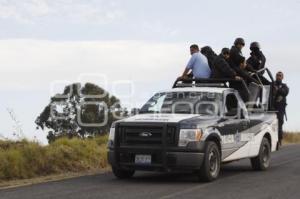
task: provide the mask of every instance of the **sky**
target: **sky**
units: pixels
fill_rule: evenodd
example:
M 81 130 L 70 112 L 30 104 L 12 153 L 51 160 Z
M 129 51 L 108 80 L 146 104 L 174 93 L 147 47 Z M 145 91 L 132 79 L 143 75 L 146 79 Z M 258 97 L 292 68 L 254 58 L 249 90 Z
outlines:
M 300 0 L 288 0 L 284 1 L 270 0 L 239 0 L 215 1 L 189 0 L 185 1 L 175 0 L 153 1 L 139 0 L 33 0 L 0 0 L 0 89 L 1 93 L 0 104 L 0 137 L 11 137 L 16 125 L 11 116 L 17 120 L 25 137 L 31 139 L 35 137 L 41 142 L 45 142 L 46 132 L 35 129 L 34 120 L 49 102 L 50 96 L 61 91 L 68 83 L 89 81 L 96 83 L 121 99 L 124 106 L 133 107 L 139 106 L 143 103 L 156 91 L 170 88 L 174 80 L 183 70 L 189 58 L 189 44 L 209 45 L 218 53 L 222 47 L 230 47 L 236 37 L 243 37 L 246 41 L 246 46 L 243 50 L 244 56 L 249 57 L 249 44 L 253 41 L 259 41 L 267 58 L 267 66 L 274 73 L 281 69 L 285 74 L 285 81 L 289 86 L 291 91 L 288 97 L 288 121 L 285 126 L 285 130 L 296 131 L 300 129 L 298 118 L 300 94 L 297 89 L 300 84 L 299 71 L 300 61 L 299 57 L 300 49 Z

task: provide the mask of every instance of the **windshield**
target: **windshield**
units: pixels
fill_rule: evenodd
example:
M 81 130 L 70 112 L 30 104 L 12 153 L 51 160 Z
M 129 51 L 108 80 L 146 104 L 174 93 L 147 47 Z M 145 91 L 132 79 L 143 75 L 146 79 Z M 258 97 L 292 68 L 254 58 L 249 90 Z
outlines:
M 140 113 L 166 113 L 187 114 L 191 114 L 212 115 L 219 115 L 219 109 L 221 101 L 221 93 L 199 92 L 161 92 L 163 93 L 158 93 L 153 96 L 141 109 Z

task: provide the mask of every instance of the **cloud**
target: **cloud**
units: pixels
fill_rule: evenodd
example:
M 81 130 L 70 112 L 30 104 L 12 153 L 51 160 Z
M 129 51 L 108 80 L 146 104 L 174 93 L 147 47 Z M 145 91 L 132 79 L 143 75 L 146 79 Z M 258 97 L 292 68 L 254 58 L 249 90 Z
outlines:
M 129 79 L 145 83 L 153 81 L 158 82 L 168 78 L 171 81 L 182 72 L 185 63 L 189 57 L 188 46 L 182 43 L 170 44 L 172 43 L 159 43 L 140 41 L 70 41 L 64 42 L 58 41 L 19 39 L 11 40 L 0 40 L 1 67 L 0 72 L 4 76 L 0 78 L 0 89 L 32 89 L 48 87 L 51 82 L 55 80 L 60 80 L 73 82 L 78 80 L 78 77 L 82 74 L 106 74 L 110 80 L 120 80 Z
M 169 27 L 165 24 L 160 21 L 149 22 L 145 21 L 142 23 L 142 27 L 144 31 L 153 33 L 158 35 L 171 36 L 177 36 L 179 34 L 179 30 L 174 28 Z
M 94 0 L 90 1 L 76 0 L 55 0 L 57 1 L 49 0 L 25 0 L 21 1 L 17 0 L 0 0 L 0 19 L 9 19 L 14 20 L 19 23 L 34 24 L 41 22 L 43 20 L 50 20 L 67 21 L 71 23 L 101 24 L 105 24 L 110 23 L 117 19 L 123 17 L 123 13 L 116 1 L 108 1 L 100 0 L 98 1 Z

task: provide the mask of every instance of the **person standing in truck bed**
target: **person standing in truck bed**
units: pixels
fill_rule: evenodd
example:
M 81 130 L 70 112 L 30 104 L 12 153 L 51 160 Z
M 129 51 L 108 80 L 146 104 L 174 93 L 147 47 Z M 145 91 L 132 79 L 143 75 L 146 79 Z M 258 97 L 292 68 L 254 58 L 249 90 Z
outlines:
M 247 64 L 250 65 L 251 69 L 254 69 L 252 70 L 257 71 L 265 67 L 266 59 L 264 55 L 260 49 L 261 49 L 260 44 L 257 42 L 252 42 L 250 45 L 250 49 L 251 51 L 250 56 L 247 60 Z
M 181 77 L 179 78 L 186 78 L 190 75 L 191 75 L 195 78 L 210 78 L 211 74 L 211 70 L 208 64 L 208 61 L 206 57 L 200 53 L 200 51 L 198 45 L 194 44 L 190 46 L 190 51 L 191 57 Z

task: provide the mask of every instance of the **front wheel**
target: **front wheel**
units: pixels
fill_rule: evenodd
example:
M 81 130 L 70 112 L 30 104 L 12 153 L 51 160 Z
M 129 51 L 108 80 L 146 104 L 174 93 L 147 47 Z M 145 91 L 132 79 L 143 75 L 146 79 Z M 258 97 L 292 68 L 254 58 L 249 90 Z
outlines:
M 125 179 L 130 178 L 134 175 L 135 171 L 133 170 L 125 170 L 114 167 L 112 167 L 112 171 L 117 178 L 121 179 Z
M 214 142 L 208 142 L 206 146 L 204 160 L 198 176 L 200 181 L 210 182 L 215 180 L 218 178 L 220 170 L 221 164 L 221 158 L 220 151 L 216 143 Z
M 251 158 L 251 164 L 253 169 L 256 170 L 260 171 L 267 170 L 269 168 L 270 164 L 271 151 L 271 147 L 269 142 L 267 138 L 264 137 L 261 143 L 259 154 L 257 157 Z

